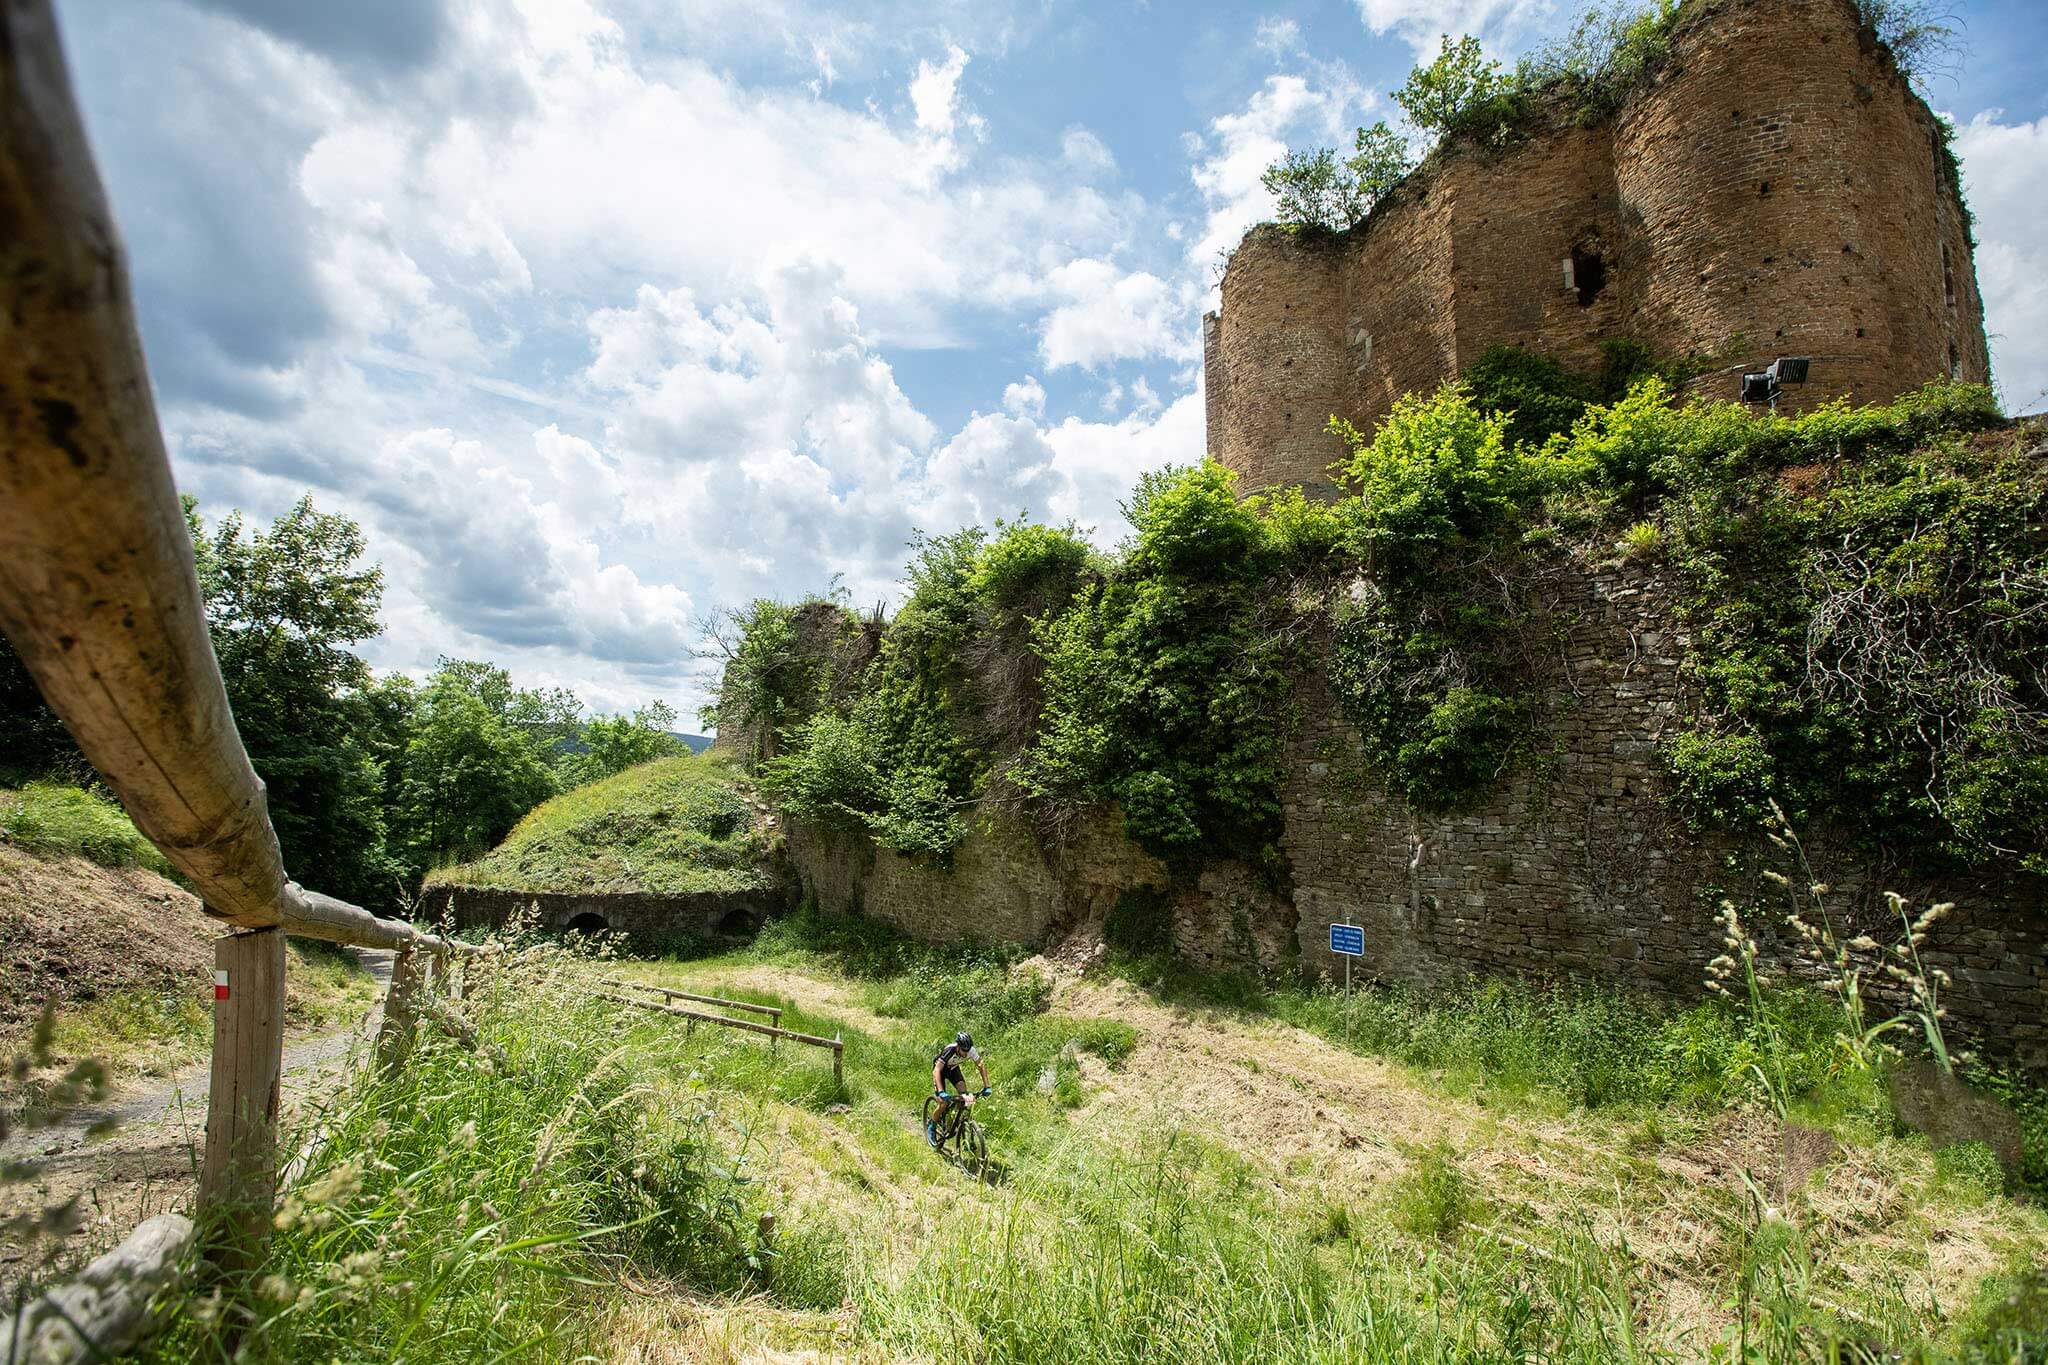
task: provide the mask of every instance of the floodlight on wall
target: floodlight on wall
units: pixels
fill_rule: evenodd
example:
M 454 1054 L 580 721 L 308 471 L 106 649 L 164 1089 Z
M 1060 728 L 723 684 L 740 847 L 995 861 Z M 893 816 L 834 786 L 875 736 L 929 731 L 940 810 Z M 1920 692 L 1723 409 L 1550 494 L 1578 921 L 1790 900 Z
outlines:
M 1743 402 L 1766 403 L 1775 413 L 1775 404 L 1784 384 L 1802 385 L 1807 381 L 1811 357 L 1797 356 L 1793 357 L 1779 357 L 1762 371 L 1744 373 L 1741 378 L 1740 397 Z

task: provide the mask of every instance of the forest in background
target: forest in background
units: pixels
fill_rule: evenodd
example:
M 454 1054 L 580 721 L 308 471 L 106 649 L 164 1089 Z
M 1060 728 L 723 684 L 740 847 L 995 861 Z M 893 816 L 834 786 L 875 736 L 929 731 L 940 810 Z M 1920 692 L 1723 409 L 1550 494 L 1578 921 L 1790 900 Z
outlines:
M 406 909 L 428 870 L 493 848 L 525 813 L 557 793 L 651 759 L 686 752 L 672 707 L 655 699 L 629 715 L 586 718 L 583 701 L 570 689 L 523 687 L 494 662 L 443 657 L 427 679 L 375 674 L 356 649 L 382 632 L 383 570 L 365 559 L 366 541 L 357 523 L 302 500 L 266 527 L 231 511 L 209 532 L 190 498 L 186 505 L 211 639 L 242 739 L 267 792 L 287 868 L 305 885 L 387 913 Z M 0 639 L 0 786 L 55 782 L 93 789 L 98 780 L 9 644 Z

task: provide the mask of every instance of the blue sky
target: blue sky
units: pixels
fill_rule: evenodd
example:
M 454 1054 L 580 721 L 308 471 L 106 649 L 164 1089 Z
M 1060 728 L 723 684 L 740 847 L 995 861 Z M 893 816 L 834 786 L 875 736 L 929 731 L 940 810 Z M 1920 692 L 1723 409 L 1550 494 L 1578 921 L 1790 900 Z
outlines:
M 702 614 L 761 595 L 793 596 L 842 575 L 858 603 L 891 596 L 910 535 L 1023 512 L 1118 536 L 1117 502 L 1140 471 L 1201 454 L 1199 327 L 1222 252 L 1269 208 L 1257 174 L 1283 148 L 1347 141 L 1442 30 L 1477 32 L 1504 57 L 1565 28 L 1578 6 L 1541 0 L 1327 0 L 1269 5 L 883 0 L 58 0 L 76 81 L 131 257 L 144 336 L 180 483 L 209 511 L 275 515 L 304 493 L 361 521 L 387 574 L 386 634 L 368 649 L 378 667 L 423 672 L 440 654 L 501 660 L 525 682 L 569 685 L 606 711 L 660 696 L 692 714 L 707 680 L 692 654 Z M 2035 0 L 1961 0 L 1961 61 L 1927 93 L 1959 122 L 1999 381 L 2011 409 L 2048 405 L 2048 87 L 2048 7 Z

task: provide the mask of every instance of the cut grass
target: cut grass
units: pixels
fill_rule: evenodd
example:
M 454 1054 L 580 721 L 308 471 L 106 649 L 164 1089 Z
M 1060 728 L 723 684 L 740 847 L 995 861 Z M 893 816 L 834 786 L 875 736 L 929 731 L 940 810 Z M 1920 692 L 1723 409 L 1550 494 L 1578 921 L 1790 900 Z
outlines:
M 694 755 L 653 761 L 557 796 L 526 815 L 499 847 L 480 859 L 430 872 L 426 882 L 541 893 L 643 892 L 681 894 L 751 890 L 766 884 L 748 796 L 739 769 L 723 758 Z
M 1745 1360 L 2029 1358 L 2042 1339 L 2033 1277 L 2048 1235 L 2036 1212 L 1996 1197 L 1960 1227 L 1936 1201 L 1933 1156 L 1904 1142 L 1857 1152 L 1840 1190 L 1887 1186 L 1866 1213 L 1809 1188 L 1786 1210 L 1759 1210 L 1720 1170 L 1710 1182 L 1634 1154 L 1626 1141 L 1646 1124 L 1579 1110 L 1566 1122 L 1515 1119 L 1442 1096 L 1267 1019 L 1172 1007 L 1103 981 L 1053 991 L 1011 953 L 905 944 L 874 928 L 801 918 L 750 949 L 688 962 L 581 963 L 546 948 L 513 955 L 506 987 L 464 1003 L 519 1071 L 513 1078 L 429 1038 L 407 1072 L 365 1076 L 323 1116 L 329 1143 L 287 1199 L 272 1274 L 185 1318 L 156 1359 L 212 1358 L 207 1314 L 260 1327 L 244 1338 L 254 1359 L 764 1358 L 813 1349 L 839 1358 L 1010 1361 L 1668 1361 L 1720 1354 Z M 915 1124 L 935 1038 L 964 1023 L 989 1053 L 996 1097 L 977 1110 L 1000 1166 L 978 1181 L 931 1154 Z M 834 1086 L 826 1053 L 593 1000 L 585 987 L 598 971 L 782 1005 L 786 1026 L 846 1040 L 846 1081 Z M 1242 1110 L 1370 1140 L 1279 1152 L 1246 1142 L 1229 1120 Z M 1949 1321 L 1932 1305 L 1935 1241 L 1990 1250 L 1980 1271 L 1943 1271 Z M 1712 1239 L 1687 1253 L 1632 1238 L 1676 1219 L 1708 1222 Z M 1838 1259 L 1873 1244 L 1897 1249 L 1898 1275 Z M 1078 1108 L 1037 1084 L 1048 1067 L 1084 1090 Z M 1330 1082 L 1303 1093 L 1287 1087 L 1296 1068 Z M 784 974 L 784 989 L 759 990 L 770 961 Z M 1254 1049 L 1273 1061 L 1262 1073 L 1237 1064 Z M 758 1231 L 761 1212 L 778 1215 L 772 1243 Z

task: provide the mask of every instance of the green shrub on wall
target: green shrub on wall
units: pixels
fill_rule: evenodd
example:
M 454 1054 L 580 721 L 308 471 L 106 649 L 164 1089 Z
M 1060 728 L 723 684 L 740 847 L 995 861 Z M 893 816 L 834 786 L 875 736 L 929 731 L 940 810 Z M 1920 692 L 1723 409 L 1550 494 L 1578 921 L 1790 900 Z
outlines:
M 1975 863 L 2006 858 L 2042 868 L 2048 843 L 2048 586 L 2040 528 L 2048 523 L 2048 472 L 2007 438 L 1975 436 L 1999 420 L 1983 388 L 1940 383 L 1881 406 L 1830 405 L 1793 419 L 1675 397 L 1646 356 L 1622 350 L 1594 380 L 1504 356 L 1484 384 L 1406 398 L 1371 436 L 1335 423 L 1351 446 L 1334 502 L 1289 489 L 1240 500 L 1231 473 L 1212 463 L 1142 477 L 1126 508 L 1134 533 L 1114 556 L 1099 555 L 1072 529 L 1016 523 L 918 542 L 909 596 L 852 695 L 790 724 L 765 778 L 795 816 L 860 831 L 901 852 L 942 860 L 966 833 L 971 808 L 994 790 L 1053 820 L 1094 803 L 1114 803 L 1132 837 L 1158 854 L 1266 856 L 1278 835 L 1295 678 L 1322 638 L 1331 688 L 1364 739 L 1364 778 L 1427 810 L 1482 800 L 1543 741 L 1571 618 L 1552 611 L 1548 584 L 1602 561 L 1660 575 L 1677 596 L 1693 715 L 1665 744 L 1673 792 L 1694 824 L 1751 828 L 1775 799 L 1796 822 L 1835 817 L 1875 842 Z M 1562 404 L 1525 427 L 1521 413 L 1560 382 L 1601 394 L 1637 375 L 1608 399 L 1586 398 L 1561 432 Z M 759 655 L 784 657 L 783 618 L 761 613 Z M 770 677 L 799 679 L 818 698 L 823 674 L 792 666 Z

